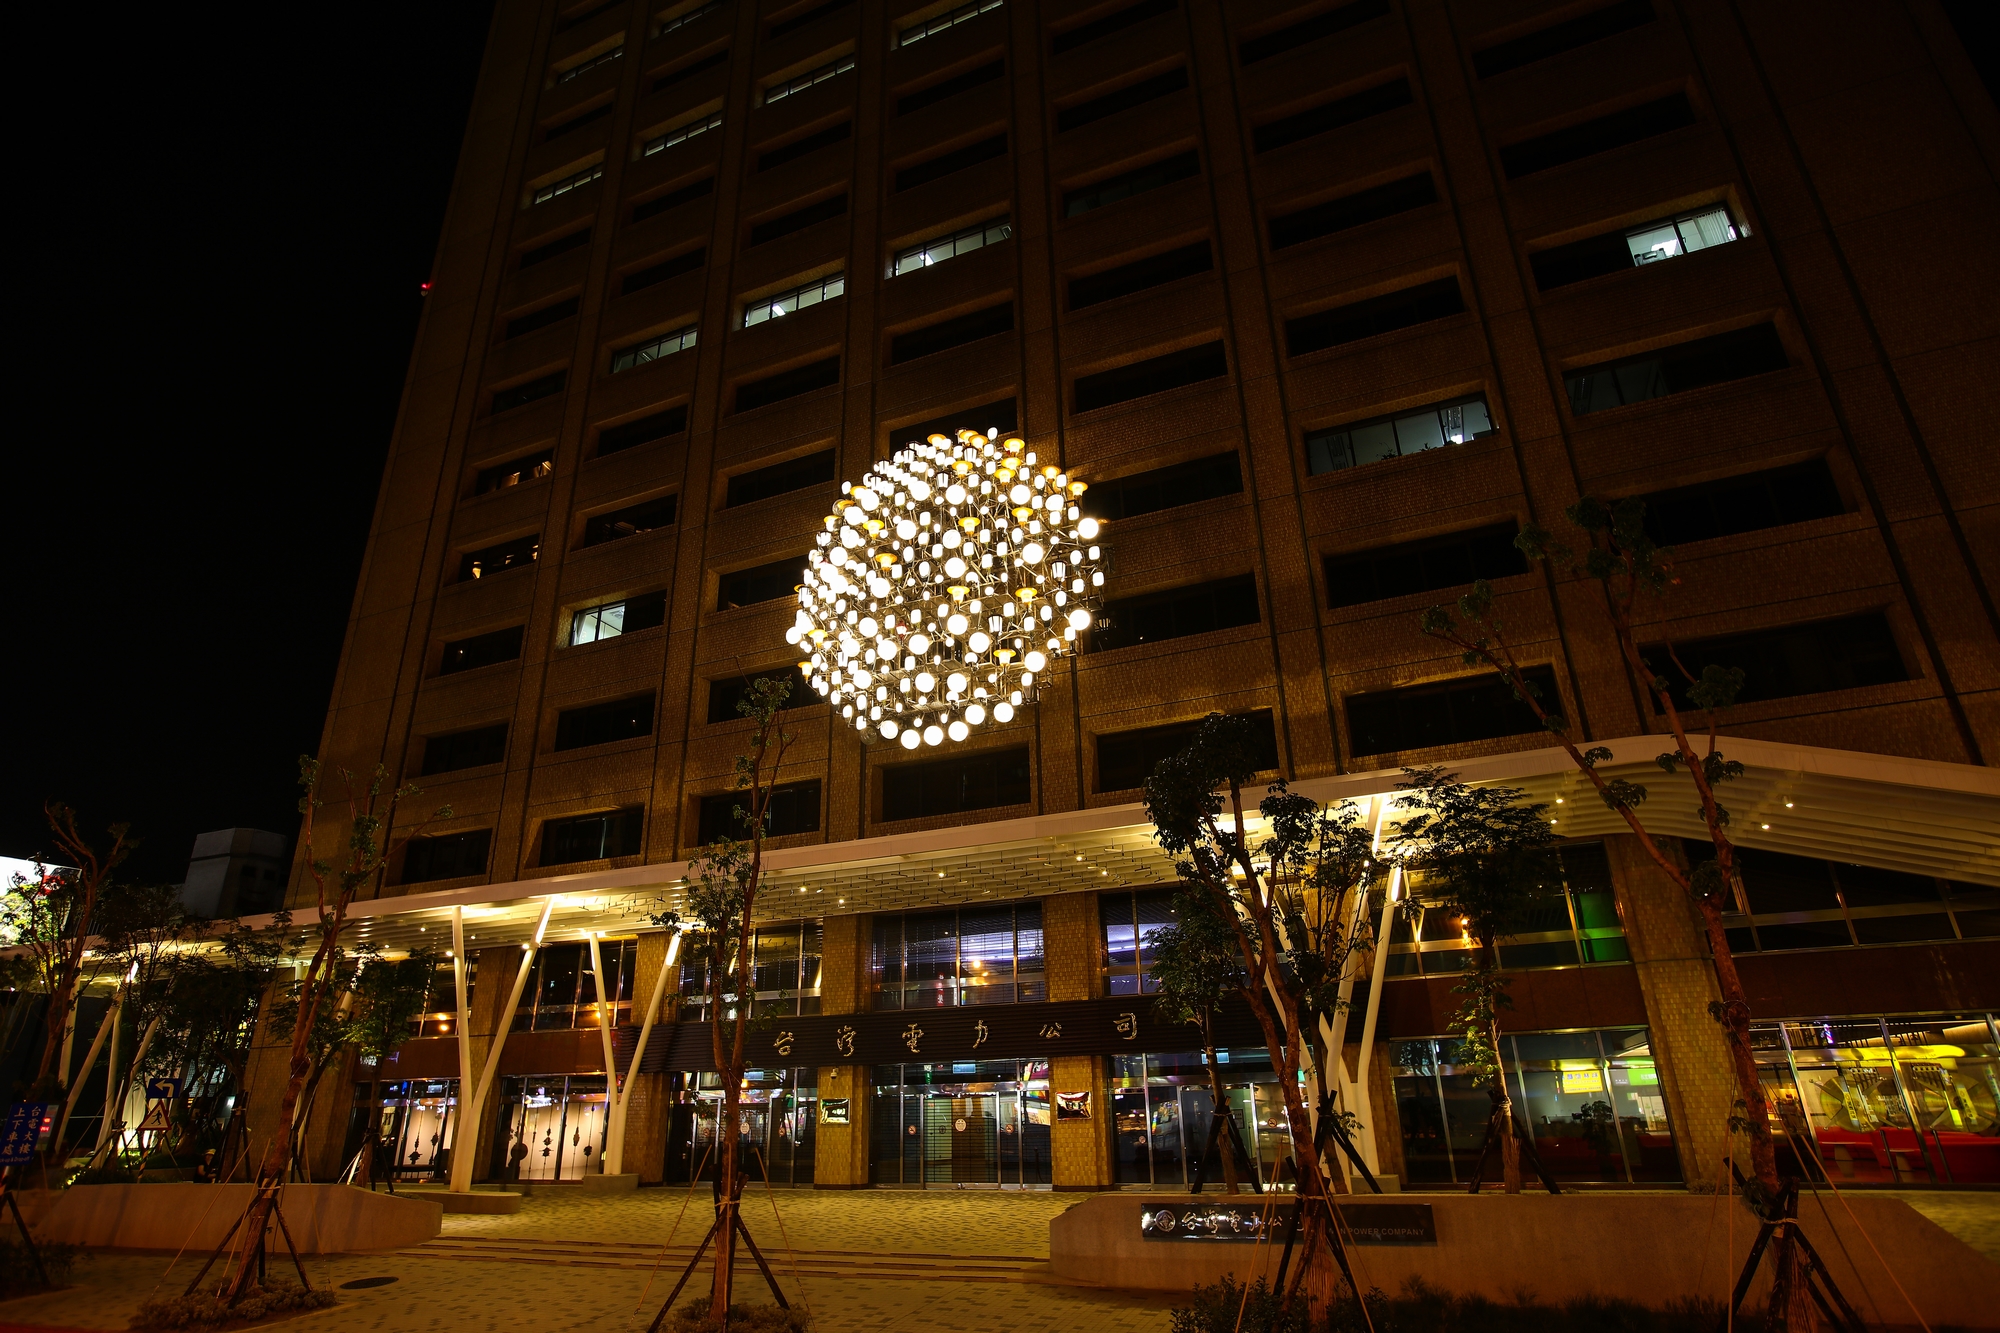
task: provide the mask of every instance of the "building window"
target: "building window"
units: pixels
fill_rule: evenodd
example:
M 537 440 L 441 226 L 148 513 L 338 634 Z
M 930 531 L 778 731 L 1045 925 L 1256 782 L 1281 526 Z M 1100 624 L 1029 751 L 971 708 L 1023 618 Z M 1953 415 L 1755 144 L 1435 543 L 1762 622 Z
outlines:
M 601 457 L 682 432 L 686 429 L 687 406 L 682 405 L 601 430 L 597 442 L 597 456 Z
M 1520 178 L 1695 124 L 1696 117 L 1685 93 L 1677 93 L 1500 148 L 1499 153 L 1505 175 L 1510 179 Z
M 1732 952 L 1771 951 L 2000 937 L 2000 890 L 1917 873 L 1791 855 L 1738 845 L 1734 850 L 1737 869 L 1737 909 L 1724 917 Z M 1682 843 L 1691 866 L 1715 859 L 1712 845 L 1705 840 L 1687 839 Z
M 427 776 L 504 762 L 508 729 L 506 723 L 426 737 L 420 775 Z
M 765 837 L 775 837 L 815 832 L 820 828 L 821 781 L 813 780 L 776 785 L 771 788 L 765 813 Z M 733 790 L 702 797 L 698 807 L 696 843 L 705 847 L 726 836 L 741 841 L 749 840 L 750 829 L 747 817 L 750 796 L 747 791 Z M 735 812 L 740 808 L 745 812 L 741 818 Z
M 650 735 L 653 729 L 654 695 L 648 694 L 612 700 L 561 711 L 558 715 L 554 747 L 555 751 L 565 751 L 621 741 Z
M 1269 225 L 1270 246 L 1275 251 L 1436 203 L 1438 197 L 1432 176 L 1425 172 L 1271 218 Z
M 819 919 L 758 922 L 751 936 L 751 981 L 756 1017 L 775 1015 L 812 1015 L 820 1011 L 823 928 Z M 680 1020 L 700 1022 L 712 1018 L 718 991 L 725 1018 L 737 1016 L 736 972 L 733 963 L 719 981 L 710 974 L 707 948 L 683 948 L 679 969 Z
M 827 0 L 827 2 L 798 13 L 772 24 L 766 33 L 766 41 L 773 41 L 799 30 L 852 4 L 854 0 Z
M 1495 431 L 1483 394 L 1474 394 L 1410 412 L 1383 416 L 1332 429 L 1307 433 L 1305 440 L 1309 473 L 1314 476 L 1481 438 Z
M 599 162 L 583 168 L 575 172 L 537 188 L 533 193 L 532 202 L 537 205 L 553 200 L 600 178 L 603 173 L 603 164 Z
M 705 246 L 676 256 L 628 275 L 621 282 L 620 295 L 628 295 L 704 267 L 706 256 Z
M 1286 355 L 1296 357 L 1463 313 L 1465 307 L 1457 278 L 1449 277 L 1285 321 Z
M 1339 609 L 1417 593 L 1436 592 L 1527 572 L 1527 560 L 1513 544 L 1520 528 L 1513 521 L 1434 538 L 1324 557 L 1323 566 L 1329 609 Z
M 890 343 L 889 365 L 899 365 L 1012 331 L 1015 325 L 1013 305 L 1011 301 L 950 318 L 931 325 L 892 336 Z
M 711 69 L 728 64 L 730 57 L 729 49 L 725 47 L 706 56 L 689 62 L 669 70 L 654 80 L 651 90 L 656 93 L 689 80 Z
M 1050 44 L 1050 56 L 1059 56 L 1106 36 L 1154 17 L 1172 12 L 1178 8 L 1178 0 L 1138 0 L 1140 2 L 1112 12 L 1104 17 L 1068 28 L 1053 35 Z
M 657 35 L 662 37 L 681 28 L 696 22 L 723 9 L 729 0 L 710 0 L 709 3 L 699 5 L 662 22 Z
M 660 359 L 695 345 L 697 338 L 696 326 L 689 326 L 661 335 L 646 342 L 614 353 L 610 369 L 613 374 Z
M 1069 309 L 1079 310 L 1192 276 L 1213 271 L 1211 245 L 1204 241 L 1151 256 L 1123 265 L 1073 279 L 1068 284 Z
M 827 449 L 765 467 L 733 475 L 727 480 L 724 508 L 731 508 L 835 481 L 836 450 Z
M 1157 993 L 1160 987 L 1151 973 L 1157 958 L 1157 935 L 1177 919 L 1171 905 L 1177 890 L 1169 887 L 1144 890 L 1100 894 L 1099 902 L 1102 933 L 1102 967 L 1107 977 L 1107 993 L 1113 996 Z
M 1251 573 L 1140 596 L 1107 601 L 1089 631 L 1091 651 L 1105 651 L 1260 623 L 1256 579 Z
M 1189 151 L 1065 192 L 1063 200 L 1065 218 L 1073 217 L 1200 174 L 1198 153 Z
M 848 197 L 844 192 L 755 225 L 749 230 L 748 247 L 753 248 L 846 214 L 848 210 Z
M 558 371 L 530 381 L 496 391 L 492 399 L 491 412 L 496 415 L 518 408 L 562 392 L 566 383 L 566 371 Z
M 902 192 L 916 188 L 977 164 L 1005 156 L 1007 149 L 1007 136 L 1003 133 L 976 142 L 897 171 L 894 180 L 894 192 Z
M 589 245 L 592 238 L 593 228 L 586 226 L 521 254 L 518 267 L 525 270 L 574 249 Z
M 1005 217 L 991 222 L 974 226 L 912 247 L 896 254 L 890 266 L 890 276 L 901 276 L 1008 239 L 1012 236 L 1012 227 Z
M 579 307 L 579 297 L 570 297 L 509 320 L 506 324 L 502 340 L 507 341 L 555 324 L 576 314 Z
M 1413 99 L 1408 79 L 1399 77 L 1391 81 L 1349 96 L 1319 105 L 1257 127 L 1253 132 L 1253 149 L 1258 153 L 1276 150 L 1410 104 Z
M 459 581 L 473 580 L 532 565 L 538 557 L 539 535 L 535 534 L 514 539 L 462 555 L 459 570 Z
M 923 762 L 889 765 L 882 768 L 882 823 L 1025 804 L 1031 799 L 1030 762 L 1027 747 L 984 751 Z
M 1640 497 L 1645 506 L 1646 533 L 1658 544 L 1673 546 L 1839 515 L 1847 511 L 1824 458 L 1810 462 L 1656 492 Z
M 1265 34 L 1246 40 L 1239 44 L 1239 65 L 1248 66 L 1297 49 L 1306 44 L 1388 14 L 1391 10 L 1387 0 L 1356 0 L 1350 3 Z
M 1620 0 L 1607 6 L 1566 21 L 1485 48 L 1473 54 L 1472 61 L 1477 77 L 1484 79 L 1561 54 L 1655 20 L 1651 0 Z
M 448 675 L 515 660 L 520 656 L 524 630 L 523 625 L 508 628 L 445 643 L 438 675 Z
M 803 580 L 806 563 L 804 556 L 795 556 L 724 574 L 719 581 L 716 611 L 724 611 L 793 597 Z
M 838 355 L 740 384 L 736 391 L 735 410 L 741 413 L 835 385 L 840 382 L 840 359 Z
M 1733 221 L 1726 206 L 1713 205 L 1532 254 L 1529 261 L 1539 290 L 1549 290 L 1598 276 L 1621 271 L 1738 240 L 1744 233 Z
M 911 444 L 927 440 L 931 434 L 941 434 L 954 439 L 956 429 L 971 429 L 1003 436 L 1015 432 L 1018 424 L 1018 404 L 1013 397 L 957 411 L 927 421 L 889 429 L 890 440 Z
M 1238 493 L 1243 491 L 1240 457 L 1235 450 L 1133 474 L 1091 485 L 1080 504 L 1083 512 L 1102 521 L 1128 519 Z
M 641 157 L 650 156 L 697 136 L 721 127 L 723 120 L 722 112 L 715 112 L 674 128 L 643 144 Z
M 1060 111 L 1056 117 L 1057 132 L 1070 131 L 1183 90 L 1188 86 L 1185 66 L 1145 79 Z
M 486 874 L 492 829 L 479 829 L 460 833 L 410 838 L 404 850 L 401 884 L 411 884 Z
M 1836 619 L 1673 643 L 1672 653 L 1697 676 L 1709 664 L 1744 670 L 1746 680 L 1736 702 L 1746 703 L 1899 682 L 1911 679 L 1886 618 L 1880 611 Z M 1678 708 L 1691 708 L 1685 692 L 1686 683 L 1672 666 L 1665 645 L 1652 645 L 1642 650 L 1669 681 Z
M 1046 1001 L 1042 904 L 1030 901 L 1010 904 L 981 904 L 921 913 L 876 915 L 872 924 L 869 965 L 874 1010 L 895 1010 Z
M 985 65 L 943 79 L 900 97 L 896 103 L 895 115 L 901 117 L 929 107 L 988 83 L 997 81 L 1004 77 L 1005 65 L 1003 60 L 995 60 Z
M 635 204 L 632 213 L 632 222 L 637 223 L 711 194 L 714 186 L 714 175 L 708 175 L 678 189 L 666 192 Z
M 1005 0 L 968 0 L 968 2 L 898 31 L 896 41 L 897 47 L 904 47 L 968 21 L 980 15 L 1001 7 Z
M 532 454 L 480 470 L 475 477 L 474 494 L 478 495 L 509 488 L 548 476 L 553 471 L 553 448 L 545 448 Z
M 600 1024 L 600 998 L 596 992 L 596 977 L 587 943 L 544 944 L 536 953 L 511 1032 L 572 1029 L 597 1029 Z M 632 978 L 638 951 L 637 939 L 600 940 L 597 957 L 603 973 L 605 997 L 611 1006 L 605 1025 L 614 1028 L 630 1023 Z
M 1656 351 L 1567 372 L 1565 384 L 1572 413 L 1579 416 L 1785 369 L 1790 364 L 1773 324 L 1764 323 L 1663 348 Z
M 1543 732 L 1543 728 L 1526 702 L 1517 698 L 1512 688 L 1495 674 L 1443 682 L 1349 695 L 1345 702 L 1351 750 L 1354 755 L 1378 755 Z M 1552 668 L 1533 665 L 1522 670 L 1521 676 L 1540 691 L 1540 704 L 1553 716 L 1563 712 Z
M 625 0 L 603 0 L 603 2 L 585 7 L 580 6 L 559 17 L 554 30 L 558 34 L 569 31 L 619 6 Z
M 611 115 L 615 108 L 615 102 L 607 101 L 566 121 L 548 128 L 544 135 L 544 142 L 549 142 Z
M 775 318 L 779 318 L 839 297 L 844 294 L 844 273 L 837 273 L 767 297 L 745 301 L 742 311 L 742 326 L 748 328 Z
M 667 593 L 664 590 L 588 608 L 573 613 L 569 643 L 576 646 L 656 627 L 664 623 Z
M 763 172 L 802 158 L 825 147 L 848 140 L 852 133 L 852 121 L 844 121 L 814 133 L 806 135 L 763 153 L 757 158 L 757 171 Z
M 1228 375 L 1228 363 L 1223 343 L 1219 340 L 1076 378 L 1073 390 L 1074 412 L 1082 413 Z
M 749 697 L 752 684 L 759 679 L 769 679 L 785 683 L 788 687 L 780 711 L 809 706 L 821 702 L 820 697 L 813 691 L 797 665 L 793 664 L 739 676 L 709 681 L 707 712 L 707 721 L 712 724 L 740 721 L 744 716 L 738 706 Z
M 1512 932 L 1500 941 L 1502 968 L 1514 970 L 1630 961 L 1630 952 L 1618 914 L 1609 863 L 1601 843 L 1564 844 L 1559 851 L 1560 882 L 1543 885 L 1543 891 L 1531 900 Z M 1400 914 L 1394 916 L 1385 966 L 1388 976 L 1438 975 L 1466 971 L 1476 963 L 1478 944 L 1469 937 L 1459 919 L 1443 907 L 1425 906 L 1415 920 Z M 1422 884 L 1411 885 L 1416 901 L 1423 901 Z M 1378 914 L 1381 904 L 1379 887 L 1372 907 Z
M 853 70 L 856 62 L 851 53 L 809 71 L 765 89 L 762 101 L 767 105 Z
M 600 68 L 621 58 L 623 53 L 623 43 L 610 50 L 564 69 L 556 77 L 554 86 L 561 86 L 593 70 Z
M 623 809 L 543 822 L 541 866 L 545 867 L 641 854 L 645 808 L 636 806 Z
M 1097 768 L 1096 792 L 1101 793 L 1140 789 L 1161 760 L 1186 750 L 1206 719 L 1192 720 L 1101 735 L 1096 738 Z M 1272 711 L 1267 709 L 1242 714 L 1251 724 L 1251 742 L 1255 750 L 1258 772 L 1278 770 L 1280 761 Z

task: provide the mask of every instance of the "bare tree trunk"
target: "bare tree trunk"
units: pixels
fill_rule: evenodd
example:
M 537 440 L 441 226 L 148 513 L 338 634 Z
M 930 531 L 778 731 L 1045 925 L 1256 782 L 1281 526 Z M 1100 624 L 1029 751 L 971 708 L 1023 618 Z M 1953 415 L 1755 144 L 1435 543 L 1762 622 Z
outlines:
M 1214 1117 L 1228 1117 L 1229 1105 L 1222 1082 L 1215 1047 L 1205 1034 L 1204 1053 L 1210 1082 Z M 1239 1180 L 1232 1136 L 1219 1130 L 1215 1135 L 1225 1184 L 1225 1192 L 1229 1194 L 1240 1193 Z

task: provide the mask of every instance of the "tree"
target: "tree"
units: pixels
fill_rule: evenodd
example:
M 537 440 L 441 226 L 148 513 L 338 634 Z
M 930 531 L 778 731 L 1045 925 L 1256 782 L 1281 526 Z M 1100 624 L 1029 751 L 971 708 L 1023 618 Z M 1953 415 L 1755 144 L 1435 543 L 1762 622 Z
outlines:
M 1450 1025 L 1463 1041 L 1461 1065 L 1486 1081 L 1493 1107 L 1486 1144 L 1500 1145 L 1505 1192 L 1519 1193 L 1522 1185 L 1519 1130 L 1500 1057 L 1498 1014 L 1512 1003 L 1507 991 L 1512 981 L 1501 973 L 1498 940 L 1514 932 L 1532 901 L 1561 883 L 1554 836 L 1543 805 L 1528 803 L 1526 791 L 1510 787 L 1469 787 L 1441 768 L 1405 769 L 1403 806 L 1415 811 L 1394 825 L 1407 869 L 1416 873 L 1407 903 L 1413 911 L 1429 905 L 1448 910 L 1477 945 L 1473 966 L 1453 991 L 1464 998 Z
M 125 1003 L 130 1009 L 138 1039 L 126 1068 L 107 1071 L 104 1136 L 100 1141 L 99 1156 L 115 1148 L 115 1136 L 123 1125 L 117 1120 L 135 1082 L 141 1078 L 163 1018 L 177 947 L 197 932 L 200 925 L 182 908 L 177 885 L 143 885 L 109 882 L 100 893 L 93 932 L 99 939 L 98 951 L 112 961 L 114 973 L 126 979 Z
M 182 1133 L 177 1151 L 195 1147 L 212 1131 L 232 1093 L 241 1110 L 257 1012 L 275 969 L 294 938 L 289 913 L 279 912 L 271 925 L 259 931 L 228 922 L 209 950 L 178 950 L 168 956 L 167 980 L 158 1007 L 159 1025 L 141 1073 L 185 1077 L 174 1118 Z M 218 1175 L 227 1175 L 228 1163 L 218 1163 Z
M 1229 1106 L 1221 1077 L 1213 1029 L 1215 1018 L 1225 1000 L 1242 989 L 1243 973 L 1234 934 L 1202 898 L 1191 898 L 1185 892 L 1176 896 L 1175 921 L 1153 935 L 1154 964 L 1150 973 L 1160 989 L 1154 1007 L 1163 1022 L 1194 1025 L 1199 1035 L 1216 1115 L 1226 1115 Z M 1217 1140 L 1226 1193 L 1238 1193 L 1238 1164 L 1231 1135 L 1224 1134 Z M 1247 1161 L 1242 1167 L 1254 1169 Z
M 1340 1010 L 1339 987 L 1357 951 L 1373 939 L 1354 902 L 1368 892 L 1374 873 L 1371 833 L 1351 802 L 1325 808 L 1275 782 L 1259 805 L 1268 836 L 1252 845 L 1242 793 L 1261 765 L 1247 719 L 1212 714 L 1202 722 L 1189 749 L 1160 761 L 1145 784 L 1145 804 L 1160 846 L 1173 856 L 1189 902 L 1209 914 L 1214 928 L 1233 940 L 1243 976 L 1238 988 L 1262 1028 L 1285 1109 L 1300 1202 L 1302 1259 L 1284 1298 L 1289 1305 L 1309 1269 L 1323 1301 L 1334 1291 L 1324 1263 L 1328 1253 L 1347 1268 L 1333 1220 L 1328 1175 L 1321 1160 L 1326 1138 L 1346 1113 L 1309 1103 L 1301 1090 L 1300 1073 L 1339 1086 L 1330 1076 L 1343 1053 L 1331 1047 L 1329 1018 Z

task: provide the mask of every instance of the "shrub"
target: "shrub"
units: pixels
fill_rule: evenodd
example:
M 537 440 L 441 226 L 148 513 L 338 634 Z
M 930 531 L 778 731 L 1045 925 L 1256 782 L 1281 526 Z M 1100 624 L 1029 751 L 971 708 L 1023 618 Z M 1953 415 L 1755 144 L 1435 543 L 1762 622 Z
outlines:
M 334 1292 L 323 1288 L 307 1289 L 294 1285 L 273 1285 L 250 1291 L 232 1308 L 208 1291 L 145 1301 L 129 1323 L 133 1329 L 216 1329 L 281 1314 L 300 1313 L 337 1304 Z
M 43 1290 L 59 1289 L 68 1285 L 74 1268 L 82 1253 L 78 1245 L 38 1240 L 35 1247 L 51 1284 L 45 1289 L 36 1276 L 35 1267 L 26 1248 L 17 1238 L 0 1235 L 0 1299 L 7 1299 Z
M 801 1311 L 782 1309 L 774 1305 L 733 1305 L 729 1307 L 728 1333 L 808 1333 L 810 1322 Z M 675 1312 L 669 1326 L 673 1333 L 718 1333 L 718 1326 L 709 1318 L 709 1303 L 705 1299 L 686 1303 Z
M 1393 1300 L 1378 1290 L 1368 1292 L 1369 1319 L 1365 1324 L 1351 1294 L 1321 1315 L 1319 1327 L 1334 1333 L 1475 1333 L 1711 1333 L 1721 1323 L 1722 1307 L 1713 1301 L 1680 1300 L 1659 1309 L 1620 1299 L 1586 1296 L 1551 1305 L 1534 1300 L 1531 1293 L 1519 1293 L 1511 1300 L 1497 1301 L 1483 1295 L 1455 1295 L 1413 1278 Z M 1172 1311 L 1172 1333 L 1234 1333 L 1242 1310 L 1241 1333 L 1307 1333 L 1313 1326 L 1303 1299 L 1281 1315 L 1276 1293 L 1260 1277 L 1247 1289 L 1227 1276 L 1213 1286 L 1196 1286 L 1191 1305 Z M 1762 1323 L 1747 1311 L 1738 1313 L 1737 1328 L 1745 1333 L 1755 1333 Z

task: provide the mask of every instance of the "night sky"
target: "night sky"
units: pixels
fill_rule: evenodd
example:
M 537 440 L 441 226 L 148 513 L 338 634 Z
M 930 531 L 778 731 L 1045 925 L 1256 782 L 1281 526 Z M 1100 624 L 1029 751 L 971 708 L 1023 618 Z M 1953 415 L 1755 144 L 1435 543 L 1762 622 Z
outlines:
M 74 10 L 32 9 L 16 46 L 40 85 L 16 103 L 14 194 L 20 206 L 11 269 L 16 420 L 7 432 L 9 536 L 4 584 L 10 629 L 0 804 L 0 856 L 46 850 L 42 801 L 67 800 L 95 827 L 127 819 L 146 843 L 130 866 L 136 877 L 178 883 L 196 833 L 238 824 L 296 833 L 296 755 L 316 748 L 347 616 L 490 18 L 491 0 L 431 0 L 401 7 L 107 12 L 79 30 Z

